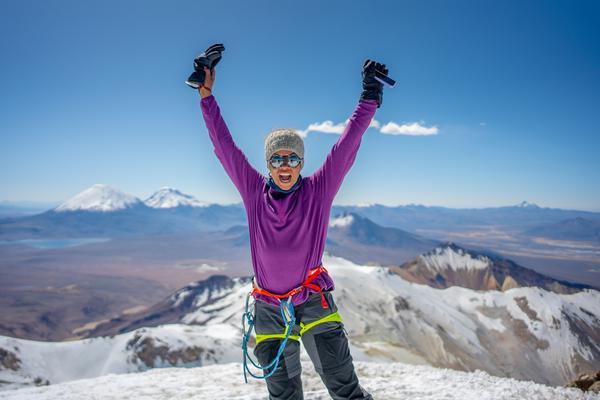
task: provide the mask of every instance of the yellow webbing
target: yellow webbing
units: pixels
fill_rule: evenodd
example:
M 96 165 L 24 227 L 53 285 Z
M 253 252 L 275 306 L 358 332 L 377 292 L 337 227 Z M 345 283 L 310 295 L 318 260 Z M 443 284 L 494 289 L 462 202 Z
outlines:
M 341 317 L 337 311 L 335 312 L 315 321 L 308 324 L 300 323 L 301 328 L 300 335 L 300 336 L 315 326 L 326 322 L 342 322 L 342 321 Z
M 300 323 L 301 330 L 299 336 L 291 335 L 288 338 L 299 341 L 301 336 L 309 330 L 317 325 L 327 322 L 342 322 L 341 317 L 337 311 L 322 318 L 308 324 Z M 284 333 L 276 334 L 256 334 L 256 345 L 263 341 L 268 339 L 272 339 L 276 338 L 281 339 L 285 338 L 287 331 L 287 327 Z

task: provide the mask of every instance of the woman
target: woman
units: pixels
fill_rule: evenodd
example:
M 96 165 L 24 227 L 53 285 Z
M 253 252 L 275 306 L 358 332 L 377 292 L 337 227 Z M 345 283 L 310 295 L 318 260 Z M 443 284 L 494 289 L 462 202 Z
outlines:
M 254 317 L 257 342 L 254 353 L 262 365 L 268 365 L 276 356 L 281 342 L 285 336 L 285 323 L 280 312 L 279 300 L 273 296 L 286 294 L 293 289 L 299 289 L 291 298 L 297 323 L 292 330 L 276 370 L 266 380 L 270 399 L 303 399 L 299 345 L 300 339 L 333 399 L 373 399 L 360 385 L 353 365 L 344 328 L 332 295 L 335 283 L 323 268 L 319 268 L 325 245 L 331 206 L 346 174 L 353 164 L 361 139 L 382 100 L 383 86 L 374 78 L 376 69 L 387 75 L 386 66 L 367 59 L 363 67 L 363 89 L 360 100 L 344 132 L 334 146 L 321 168 L 308 177 L 302 177 L 300 173 L 304 165 L 304 148 L 302 139 L 293 129 L 276 129 L 265 138 L 265 159 L 270 175 L 268 179 L 251 166 L 243 153 L 236 145 L 223 119 L 212 91 L 215 79 L 215 69 L 204 68 L 205 81 L 198 89 L 201 96 L 201 109 L 216 155 L 241 195 L 247 214 L 256 291 Z M 311 283 L 303 286 L 310 274 Z

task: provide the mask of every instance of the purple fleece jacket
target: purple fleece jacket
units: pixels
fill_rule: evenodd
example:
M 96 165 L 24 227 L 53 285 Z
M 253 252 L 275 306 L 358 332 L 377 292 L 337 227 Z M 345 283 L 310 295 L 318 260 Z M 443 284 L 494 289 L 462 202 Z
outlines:
M 269 187 L 267 178 L 252 167 L 243 153 L 236 145 L 222 117 L 216 99 L 212 95 L 201 99 L 201 109 L 216 155 L 241 195 L 247 213 L 253 269 L 259 287 L 277 294 L 283 294 L 299 286 L 306 278 L 309 270 L 320 265 L 325 246 L 331 206 L 345 176 L 354 162 L 362 137 L 377 109 L 377 103 L 373 100 L 360 100 L 344 132 L 333 147 L 322 166 L 310 176 L 302 178 L 295 190 L 286 194 Z M 314 282 L 323 290 L 334 290 L 334 282 L 328 274 L 321 274 Z M 305 302 L 313 289 L 306 289 L 293 297 L 293 305 Z M 258 295 L 257 299 L 275 305 L 279 304 L 277 299 Z

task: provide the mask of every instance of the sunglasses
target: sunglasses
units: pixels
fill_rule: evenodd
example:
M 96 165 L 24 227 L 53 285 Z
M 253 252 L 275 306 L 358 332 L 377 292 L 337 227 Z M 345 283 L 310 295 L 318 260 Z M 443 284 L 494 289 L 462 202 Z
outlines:
M 295 168 L 299 166 L 303 159 L 299 157 L 299 156 L 295 154 L 288 155 L 290 156 L 285 156 L 273 155 L 269 160 L 270 165 L 274 168 L 280 168 L 285 162 L 290 168 Z

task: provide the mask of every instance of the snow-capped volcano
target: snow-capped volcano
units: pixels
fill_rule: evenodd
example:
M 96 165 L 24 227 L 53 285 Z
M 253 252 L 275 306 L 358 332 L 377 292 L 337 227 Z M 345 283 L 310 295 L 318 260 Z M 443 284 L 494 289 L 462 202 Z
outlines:
M 129 208 L 143 204 L 137 197 L 128 194 L 104 184 L 96 184 L 81 192 L 55 208 L 54 211 L 59 212 L 84 210 L 85 211 L 91 211 L 110 212 Z
M 537 204 L 526 201 L 523 201 L 521 202 L 514 207 L 525 208 L 532 208 L 530 209 L 536 208 L 540 208 Z
M 169 187 L 163 187 L 154 193 L 143 202 L 148 206 L 154 208 L 173 208 L 181 206 L 194 207 L 208 207 L 210 203 L 201 201 L 188 194 L 185 194 L 176 189 Z

